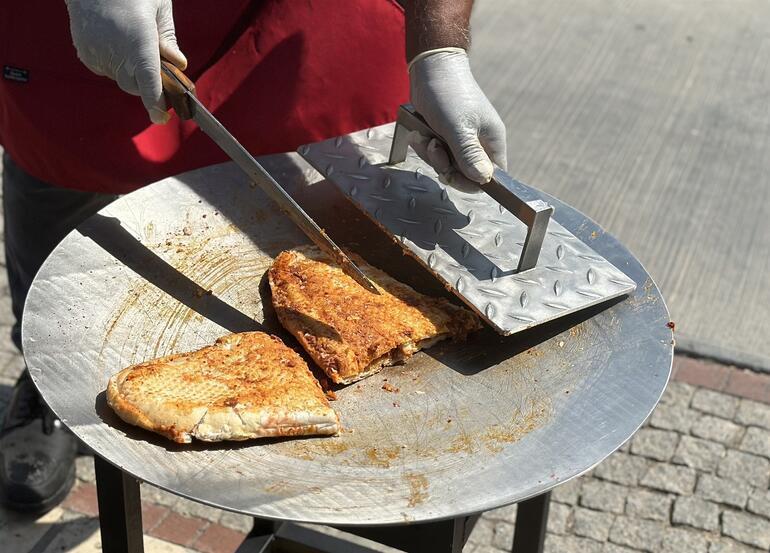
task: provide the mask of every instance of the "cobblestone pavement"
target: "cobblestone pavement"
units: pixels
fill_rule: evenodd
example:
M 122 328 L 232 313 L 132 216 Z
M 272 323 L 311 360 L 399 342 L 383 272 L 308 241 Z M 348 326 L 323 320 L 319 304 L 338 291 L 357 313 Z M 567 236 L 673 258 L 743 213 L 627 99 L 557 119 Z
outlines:
M 651 552 L 724 553 L 769 551 L 770 543 L 770 376 L 677 356 L 674 377 L 661 402 L 643 428 L 626 445 L 586 475 L 553 490 L 546 546 L 548 553 L 614 553 Z M 233 552 L 251 526 L 251 518 L 207 507 L 143 485 L 143 513 L 147 551 L 165 553 L 192 551 L 210 553 Z M 0 510 L 0 548 L 15 553 L 91 552 L 100 551 L 93 467 L 90 457 L 78 458 L 78 484 L 64 504 L 37 520 Z M 511 505 L 485 514 L 476 526 L 464 551 L 472 553 L 493 553 L 511 549 L 516 507 Z M 4 267 L 0 271 L 0 412 L 5 408 L 14 382 L 24 363 L 9 340 L 11 313 Z

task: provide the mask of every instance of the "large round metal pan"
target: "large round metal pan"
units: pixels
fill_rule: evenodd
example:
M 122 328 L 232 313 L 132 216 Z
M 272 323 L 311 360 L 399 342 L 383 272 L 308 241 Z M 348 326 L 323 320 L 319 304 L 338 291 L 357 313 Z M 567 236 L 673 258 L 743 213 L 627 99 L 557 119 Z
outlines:
M 306 239 L 233 164 L 222 164 L 160 181 L 118 200 L 72 232 L 47 260 L 31 288 L 25 310 L 23 342 L 27 364 L 46 401 L 73 432 L 100 455 L 133 476 L 181 495 L 224 509 L 270 518 L 341 525 L 371 525 L 434 520 L 487 510 L 538 494 L 590 469 L 626 441 L 650 414 L 666 385 L 672 361 L 672 340 L 667 309 L 655 284 L 633 255 L 592 221 L 560 201 L 542 194 L 556 208 L 555 219 L 636 281 L 634 295 L 503 339 L 488 328 L 461 344 L 445 343 L 417 355 L 404 364 L 339 390 L 334 404 L 346 429 L 339 437 L 180 446 L 120 421 L 105 403 L 104 392 L 109 376 L 131 363 L 207 345 L 226 332 L 265 329 L 297 345 L 276 323 L 264 275 L 273 257 L 283 249 L 306 243 Z M 295 154 L 266 157 L 262 161 L 332 236 L 396 277 L 427 293 L 445 294 L 438 283 L 359 213 Z M 398 392 L 383 389 L 384 378 Z

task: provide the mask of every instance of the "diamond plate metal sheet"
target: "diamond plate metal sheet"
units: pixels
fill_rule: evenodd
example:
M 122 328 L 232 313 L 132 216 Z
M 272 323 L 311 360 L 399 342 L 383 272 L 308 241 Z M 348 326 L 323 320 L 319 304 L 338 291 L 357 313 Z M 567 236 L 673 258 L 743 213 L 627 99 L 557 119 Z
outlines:
M 444 285 L 502 334 L 509 335 L 634 291 L 636 286 L 632 280 L 551 217 L 537 266 L 521 273 L 515 273 L 527 226 L 485 193 L 465 193 L 441 184 L 434 170 L 411 151 L 403 163 L 388 167 L 387 158 L 392 140 L 394 125 L 390 124 L 299 147 L 299 154 L 332 182 L 359 208 L 440 279 Z M 541 199 L 537 191 L 506 176 L 508 186 L 526 201 Z

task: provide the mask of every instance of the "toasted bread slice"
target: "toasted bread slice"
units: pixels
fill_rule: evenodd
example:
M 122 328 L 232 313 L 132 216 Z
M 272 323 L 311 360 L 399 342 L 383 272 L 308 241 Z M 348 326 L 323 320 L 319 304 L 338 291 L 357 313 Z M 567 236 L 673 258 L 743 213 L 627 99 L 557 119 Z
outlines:
M 481 327 L 478 318 L 466 309 L 455 306 L 445 299 L 428 297 L 395 280 L 382 271 L 369 265 L 358 256 L 352 256 L 359 267 L 378 288 L 380 295 L 371 293 L 357 283 L 315 247 L 305 247 L 282 252 L 275 260 L 268 273 L 274 307 L 281 324 L 293 334 L 314 360 L 334 382 L 348 384 L 378 371 L 383 367 L 399 362 L 445 338 L 463 339 L 468 333 Z
M 278 338 L 261 332 L 246 332 L 224 336 L 214 344 L 190 353 L 176 354 L 128 367 L 111 377 L 106 393 L 108 403 L 124 421 L 163 435 L 178 443 L 190 443 L 193 437 L 203 441 L 244 440 L 261 437 L 310 435 L 315 434 L 333 435 L 339 431 L 338 418 L 304 360 Z

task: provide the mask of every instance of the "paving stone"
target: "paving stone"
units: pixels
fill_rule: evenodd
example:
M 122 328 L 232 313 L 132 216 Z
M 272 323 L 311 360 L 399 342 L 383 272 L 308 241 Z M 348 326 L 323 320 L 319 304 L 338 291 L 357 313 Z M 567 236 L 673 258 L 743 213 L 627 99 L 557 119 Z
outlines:
M 709 539 L 701 532 L 679 528 L 667 528 L 664 534 L 662 544 L 661 553 L 708 553 L 709 545 Z
M 695 436 L 709 440 L 719 442 L 728 445 L 736 445 L 740 440 L 744 433 L 744 428 L 740 425 L 718 417 L 707 415 L 699 418 L 693 425 L 690 432 Z
M 636 486 L 648 465 L 648 461 L 643 457 L 620 452 L 616 452 L 601 463 L 594 469 L 593 475 L 601 479 L 629 486 Z
M 713 503 L 696 496 L 682 497 L 677 498 L 674 504 L 672 515 L 672 521 L 674 524 L 691 526 L 698 529 L 709 531 L 715 531 L 719 529 L 719 506 Z
M 651 416 L 649 423 L 651 427 L 669 430 L 673 430 L 683 434 L 689 433 L 690 429 L 701 413 L 689 408 L 685 405 L 671 404 L 659 404 Z
M 567 534 L 572 530 L 573 522 L 572 514 L 573 510 L 570 506 L 564 504 L 552 502 L 549 507 L 549 514 L 547 526 L 547 531 L 557 534 Z
M 42 550 L 37 547 L 33 550 L 37 553 L 61 553 L 65 551 L 69 553 L 102 553 L 101 538 L 98 525 L 98 520 L 86 518 L 71 521 L 64 526 Z M 194 553 L 193 550 L 157 539 L 150 536 L 144 536 L 144 550 L 148 553 Z M 218 549 L 215 553 L 223 553 L 225 549 Z M 14 551 L 14 553 L 23 553 L 23 551 Z
M 681 495 L 689 495 L 693 492 L 696 481 L 696 471 L 689 467 L 677 466 L 664 463 L 656 463 L 651 465 L 646 473 L 640 481 L 640 485 L 657 490 L 669 492 Z
M 759 401 L 770 402 L 770 375 L 753 371 L 748 369 L 741 369 L 733 368 L 729 372 L 727 381 L 723 389 L 724 392 L 732 395 Z
M 63 502 L 62 506 L 70 510 L 90 516 L 98 516 L 97 492 L 96 487 L 92 484 L 81 484 L 74 487 Z
M 710 474 L 703 474 L 699 476 L 696 488 L 696 494 L 712 502 L 721 503 L 743 509 L 746 505 L 751 488 L 749 484 L 742 482 L 721 478 Z
M 547 536 L 544 549 L 546 553 L 601 553 L 603 548 L 602 544 L 591 539 L 572 536 L 562 536 L 550 534 Z
M 748 483 L 762 489 L 767 488 L 770 481 L 770 461 L 764 458 L 755 455 L 734 450 L 728 450 L 726 455 L 721 461 L 717 470 L 717 475 L 731 479 Z
M 749 496 L 747 507 L 748 511 L 765 517 L 766 518 L 770 519 L 770 491 L 766 490 L 756 490 Z
M 664 527 L 662 523 L 622 516 L 617 516 L 610 530 L 609 541 L 621 545 L 627 546 L 644 551 L 655 552 L 660 548 Z
M 587 480 L 582 487 L 580 497 L 580 506 L 621 514 L 624 512 L 625 501 L 628 489 L 622 486 L 615 484 L 598 480 Z
M 63 508 L 57 507 L 47 513 L 38 517 L 31 515 L 7 511 L 0 509 L 0 546 L 3 552 L 11 553 L 32 551 L 34 546 L 50 529 L 53 525 L 60 522 L 64 513 Z
M 231 511 L 223 511 L 219 519 L 218 524 L 240 532 L 247 533 L 252 529 L 254 521 L 253 517 L 245 515 L 229 512 Z
M 98 544 L 99 540 L 99 524 L 98 519 L 92 518 L 79 518 L 62 525 L 61 529 L 55 534 L 53 538 L 43 549 L 43 553 L 62 553 L 60 552 L 95 553 L 101 549 Z
M 739 399 L 735 397 L 722 393 L 706 389 L 700 388 L 695 391 L 692 398 L 691 405 L 695 409 L 727 419 L 733 419 L 738 409 Z
M 481 544 L 491 544 L 494 536 L 495 521 L 489 520 L 482 517 L 476 523 L 468 539 L 471 542 Z
M 95 481 L 95 477 L 93 457 L 89 456 L 80 456 L 76 458 L 76 471 L 77 477 L 81 482 L 94 483 Z
M 756 427 L 749 427 L 746 432 L 740 444 L 739 449 L 769 458 L 770 458 L 770 431 Z
M 740 543 L 730 538 L 724 537 L 720 537 L 713 540 L 712 541 L 709 548 L 709 553 L 760 553 L 760 550 Z
M 500 550 L 490 545 L 484 544 L 467 543 L 463 550 L 463 553 L 501 553 Z
M 739 424 L 758 426 L 766 429 L 770 429 L 770 405 L 746 399 L 741 399 L 735 419 Z
M 674 371 L 675 379 L 680 382 L 684 382 L 699 387 L 715 390 L 722 390 L 726 384 L 728 379 L 730 370 L 727 366 L 705 361 L 701 359 L 689 358 L 681 356 L 675 356 L 674 361 Z
M 670 381 L 663 394 L 660 400 L 660 403 L 666 405 L 671 405 L 688 406 L 695 391 L 696 387 L 686 383 L 673 381 Z
M 638 553 L 639 550 L 630 548 L 607 542 L 603 546 L 602 553 Z
M 141 496 L 143 500 L 165 506 L 172 507 L 180 498 L 176 495 L 146 483 L 141 483 Z
M 503 550 L 508 551 L 512 548 L 514 532 L 514 527 L 511 523 L 499 521 L 500 522 L 495 523 L 492 544 L 493 546 Z
M 572 505 L 576 504 L 577 502 L 581 487 L 582 487 L 583 479 L 575 478 L 554 488 L 551 493 L 551 499 L 557 502 Z
M 144 533 L 147 533 L 151 531 L 155 528 L 169 515 L 170 511 L 168 508 L 154 504 L 143 502 L 142 505 L 142 524 Z
M 631 453 L 635 455 L 639 455 L 659 461 L 667 461 L 671 459 L 677 447 L 680 436 L 676 432 L 649 428 L 643 428 L 636 433 L 631 442 Z
M 499 520 L 506 521 L 511 523 L 515 523 L 516 516 L 517 510 L 517 505 L 513 504 L 486 512 L 484 515 L 487 518 L 494 520 Z M 553 505 L 552 503 L 551 509 Z
M 614 515 L 608 513 L 577 507 L 574 512 L 574 525 L 573 530 L 576 535 L 593 539 L 597 541 L 603 542 L 608 539 L 610 529 L 614 520 Z
M 198 537 L 205 529 L 209 523 L 203 519 L 184 517 L 172 511 L 161 523 L 154 528 L 151 535 L 160 539 L 184 546 L 189 546 L 196 541 Z
M 185 517 L 197 517 L 212 522 L 217 522 L 220 518 L 223 511 L 219 509 L 180 497 L 172 506 L 173 511 Z
M 679 464 L 683 464 L 705 472 L 713 472 L 717 467 L 720 461 L 724 456 L 726 452 L 725 446 L 719 443 L 690 436 L 682 436 L 677 448 L 673 456 L 673 462 Z
M 770 521 L 761 517 L 741 512 L 727 511 L 722 514 L 722 533 L 746 544 L 765 550 L 770 550 Z
M 219 553 L 225 551 L 236 551 L 245 538 L 245 534 L 217 525 L 210 525 L 203 533 L 193 545 L 194 549 L 203 553 Z
M 634 489 L 629 492 L 627 500 L 625 513 L 629 516 L 651 520 L 668 521 L 670 517 L 671 507 L 674 497 L 663 493 L 655 492 L 642 489 Z

